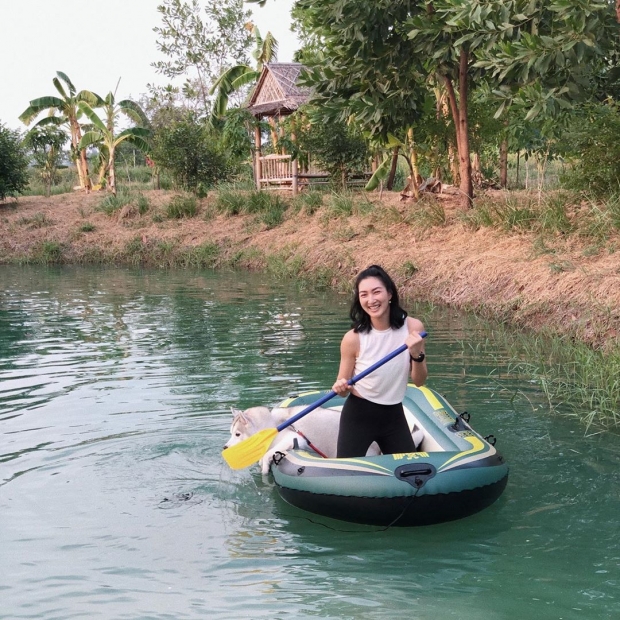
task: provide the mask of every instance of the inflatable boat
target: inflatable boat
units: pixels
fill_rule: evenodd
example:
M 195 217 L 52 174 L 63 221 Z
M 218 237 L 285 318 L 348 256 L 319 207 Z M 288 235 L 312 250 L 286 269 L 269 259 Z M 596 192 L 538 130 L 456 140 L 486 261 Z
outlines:
M 430 388 L 409 385 L 402 403 L 417 446 L 417 452 L 352 458 L 326 458 L 311 450 L 292 449 L 274 459 L 271 471 L 281 497 L 291 505 L 316 514 L 345 521 L 378 526 L 412 526 L 433 524 L 466 517 L 486 508 L 499 498 L 506 486 L 508 477 L 508 464 L 494 447 L 495 441 L 492 436 L 482 437 L 470 426 L 468 413 L 458 414 L 442 396 Z M 288 399 L 280 406 L 287 407 L 312 404 L 320 393 L 312 392 Z M 340 398 L 333 400 L 330 408 L 341 408 L 344 400 Z

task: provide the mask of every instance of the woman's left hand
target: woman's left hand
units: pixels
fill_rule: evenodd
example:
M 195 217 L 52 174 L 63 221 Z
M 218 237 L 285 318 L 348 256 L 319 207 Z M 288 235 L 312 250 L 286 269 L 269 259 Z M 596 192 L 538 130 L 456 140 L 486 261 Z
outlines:
M 407 346 L 411 357 L 416 358 L 420 356 L 420 354 L 424 352 L 424 340 L 419 332 L 413 331 L 408 334 L 405 343 Z

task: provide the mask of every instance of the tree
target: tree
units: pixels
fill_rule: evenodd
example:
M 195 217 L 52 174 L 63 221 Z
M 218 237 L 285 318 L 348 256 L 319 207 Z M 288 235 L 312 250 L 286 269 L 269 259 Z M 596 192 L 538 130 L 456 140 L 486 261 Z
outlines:
M 256 62 L 256 68 L 243 64 L 236 65 L 226 70 L 217 78 L 210 91 L 209 95 L 217 94 L 213 104 L 211 116 L 211 124 L 218 117 L 222 117 L 225 113 L 229 99 L 232 93 L 251 83 L 256 82 L 260 75 L 264 64 L 268 63 L 277 58 L 278 43 L 269 31 L 263 40 L 258 28 L 251 24 L 246 24 L 254 37 L 256 47 L 252 54 Z
M 2 201 L 7 197 L 23 191 L 28 186 L 28 179 L 27 175 L 28 161 L 25 151 L 21 143 L 19 132 L 10 130 L 0 123 L 0 201 Z
M 234 165 L 227 152 L 218 141 L 212 129 L 204 123 L 197 120 L 191 113 L 183 119 L 161 128 L 155 133 L 153 141 L 152 159 L 159 167 L 169 170 L 177 186 L 189 191 L 198 192 L 203 188 L 228 179 L 234 171 Z
M 243 11 L 243 0 L 207 0 L 204 8 L 206 19 L 202 19 L 200 6 L 197 0 L 186 2 L 179 0 L 164 0 L 158 9 L 162 16 L 163 25 L 153 29 L 159 36 L 157 47 L 168 59 L 152 63 L 157 71 L 171 79 L 186 75 L 185 94 L 190 98 L 196 98 L 200 103 L 201 112 L 206 115 L 210 108 L 208 93 L 210 86 L 226 67 L 234 64 L 247 63 L 247 50 L 250 45 L 250 33 L 242 27 L 250 18 L 250 11 Z
M 71 156 L 77 168 L 81 188 L 90 190 L 91 186 L 88 169 L 88 164 L 85 150 L 78 147 L 82 136 L 79 120 L 81 113 L 77 105 L 82 101 L 95 106 L 100 97 L 89 91 L 84 90 L 77 92 L 71 81 L 65 73 L 57 72 L 57 77 L 53 78 L 53 84 L 61 97 L 47 96 L 32 100 L 28 108 L 18 118 L 28 126 L 41 112 L 48 111 L 49 115 L 38 122 L 35 126 L 44 126 L 49 124 L 68 127 L 71 139 Z M 61 81 L 65 84 L 64 88 Z
M 86 132 L 80 141 L 79 148 L 84 149 L 90 146 L 95 146 L 99 147 L 102 163 L 100 170 L 99 183 L 101 184 L 106 177 L 109 179 L 108 188 L 116 196 L 115 152 L 117 147 L 123 142 L 128 141 L 146 153 L 150 150 L 149 138 L 151 134 L 146 116 L 138 104 L 128 99 L 116 103 L 114 95 L 111 91 L 105 99 L 97 102 L 97 106 L 103 109 L 105 116 L 105 122 L 101 120 L 91 105 L 85 101 L 79 102 L 79 110 L 86 115 L 93 125 L 93 128 Z M 118 119 L 122 113 L 141 126 L 130 127 L 116 134 Z
M 24 140 L 24 146 L 30 149 L 36 165 L 39 169 L 45 188 L 46 196 L 49 197 L 51 193 L 51 188 L 55 181 L 58 167 L 63 154 L 62 150 L 67 140 L 65 132 L 53 125 L 46 126 L 35 126 L 28 132 Z
M 335 3 L 330 0 L 297 0 L 297 14 L 325 45 L 325 54 L 311 68 L 309 81 L 318 91 L 326 107 L 333 106 L 345 114 L 359 106 L 354 118 L 373 131 L 385 129 L 384 117 L 402 120 L 400 100 L 415 97 L 420 85 L 436 77 L 447 90 L 459 157 L 460 185 L 464 205 L 470 205 L 473 197 L 471 173 L 470 135 L 468 102 L 471 89 L 487 82 L 492 95 L 505 97 L 499 115 L 511 104 L 527 100 L 531 118 L 545 109 L 566 107 L 583 88 L 584 78 L 605 52 L 605 46 L 617 31 L 610 0 L 555 0 L 548 2 L 533 0 L 435 0 L 423 3 L 410 0 L 345 0 Z M 611 28 L 610 17 L 614 20 L 615 30 Z
M 328 125 L 318 122 L 311 122 L 312 108 L 298 111 L 297 115 L 302 117 L 309 112 L 308 122 L 295 122 L 295 133 L 297 141 L 297 148 L 310 154 L 314 162 L 331 175 L 335 179 L 339 180 L 340 185 L 344 188 L 348 177 L 352 174 L 365 172 L 369 157 L 369 153 L 367 145 L 359 129 L 343 122 L 333 122 Z

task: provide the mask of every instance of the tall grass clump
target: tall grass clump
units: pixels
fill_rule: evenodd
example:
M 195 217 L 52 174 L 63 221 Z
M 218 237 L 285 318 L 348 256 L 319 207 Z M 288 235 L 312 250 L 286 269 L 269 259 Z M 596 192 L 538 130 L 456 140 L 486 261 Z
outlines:
M 323 205 L 323 194 L 319 192 L 310 190 L 312 191 L 303 192 L 294 198 L 294 207 L 295 209 L 303 212 L 308 215 L 312 215 L 318 211 Z
M 192 268 L 205 268 L 212 269 L 218 266 L 221 256 L 221 251 L 218 245 L 214 243 L 207 242 L 202 245 L 196 246 L 184 252 L 181 261 L 182 266 Z
M 166 215 L 168 219 L 178 219 L 194 217 L 198 210 L 198 206 L 196 198 L 190 195 L 183 196 L 179 195 L 172 198 L 166 207 Z
M 215 207 L 218 212 L 228 216 L 233 216 L 244 212 L 247 199 L 246 196 L 246 192 L 242 193 L 233 189 L 225 188 L 218 191 L 215 201 Z
M 353 213 L 355 204 L 353 196 L 350 192 L 335 192 L 328 198 L 328 214 L 332 217 L 338 218 L 341 217 L 350 217 Z
M 31 259 L 32 262 L 42 264 L 59 264 L 63 262 L 63 247 L 59 242 L 51 241 L 42 241 L 34 250 Z
M 594 350 L 582 343 L 568 343 L 556 337 L 544 346 L 536 345 L 525 345 L 525 358 L 529 362 L 520 362 L 516 365 L 539 382 L 549 402 L 552 407 L 568 407 L 572 416 L 578 418 L 586 427 L 587 431 L 613 428 L 620 426 L 620 348 L 616 348 L 608 353 Z
M 414 205 L 407 214 L 406 221 L 409 225 L 418 226 L 425 228 L 444 226 L 447 220 L 445 209 L 442 203 L 431 196 L 429 197 L 424 196 L 420 202 Z
M 102 212 L 109 216 L 113 215 L 126 205 L 132 203 L 132 196 L 126 189 L 121 188 L 116 195 L 110 194 L 106 195 L 98 204 L 95 208 L 96 211 Z

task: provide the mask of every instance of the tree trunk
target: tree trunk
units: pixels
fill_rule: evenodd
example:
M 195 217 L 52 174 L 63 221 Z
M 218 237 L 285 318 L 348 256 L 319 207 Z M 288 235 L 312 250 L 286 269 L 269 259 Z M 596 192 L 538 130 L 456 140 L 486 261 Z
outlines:
M 459 75 L 459 105 L 460 103 L 458 128 L 459 140 L 459 157 L 460 189 L 463 196 L 463 206 L 466 208 L 471 208 L 473 201 L 473 188 L 471 170 L 469 139 L 468 114 L 468 52 L 463 47 L 460 52 Z
M 79 149 L 78 151 L 79 137 L 79 127 L 76 121 L 70 119 L 69 124 L 71 136 L 71 142 L 72 146 L 71 153 L 71 157 L 76 167 L 78 175 L 80 188 L 84 189 L 85 185 L 82 164 Z
M 616 0 L 616 10 L 617 20 L 620 24 L 620 0 Z
M 508 168 L 508 143 L 506 139 L 503 139 L 500 145 L 499 166 L 500 164 L 500 185 L 503 189 L 507 188 Z
M 399 148 L 398 146 L 393 149 L 392 158 L 390 172 L 386 183 L 386 187 L 388 191 L 392 190 L 397 167 L 398 159 Z
M 108 164 L 109 168 L 109 188 L 112 193 L 115 197 L 117 193 L 116 184 L 115 161 L 115 151 L 114 147 L 111 147 L 109 155 L 109 160 Z
M 409 154 L 412 183 L 412 187 L 415 199 L 419 200 L 419 185 L 422 180 L 419 171 L 418 158 L 414 140 L 413 128 L 409 128 L 408 133 L 410 154 Z
M 85 149 L 80 150 L 80 160 L 82 168 L 83 173 L 84 185 L 84 190 L 91 191 L 91 184 L 89 176 L 88 163 Z

